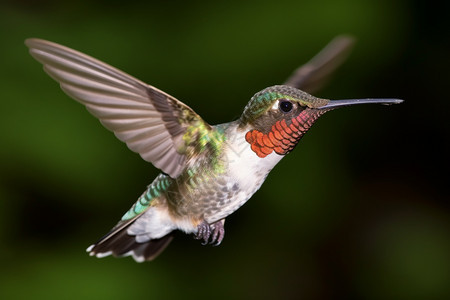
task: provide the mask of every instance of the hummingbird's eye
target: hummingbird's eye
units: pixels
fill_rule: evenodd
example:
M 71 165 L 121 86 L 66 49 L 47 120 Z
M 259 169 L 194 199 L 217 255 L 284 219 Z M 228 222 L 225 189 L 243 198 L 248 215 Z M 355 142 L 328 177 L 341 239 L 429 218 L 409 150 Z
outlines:
M 279 103 L 279 108 L 282 112 L 287 113 L 291 111 L 293 107 L 293 106 L 292 102 L 285 100 L 280 100 Z

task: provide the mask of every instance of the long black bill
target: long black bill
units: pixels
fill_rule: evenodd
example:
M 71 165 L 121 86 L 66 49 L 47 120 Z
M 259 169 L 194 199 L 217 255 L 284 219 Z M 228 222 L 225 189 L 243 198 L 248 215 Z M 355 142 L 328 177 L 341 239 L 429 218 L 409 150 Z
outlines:
M 325 106 L 319 107 L 317 108 L 320 109 L 332 109 L 344 106 L 347 106 L 359 104 L 381 104 L 385 105 L 398 104 L 403 102 L 403 100 L 399 99 L 350 99 L 346 100 L 330 100 Z

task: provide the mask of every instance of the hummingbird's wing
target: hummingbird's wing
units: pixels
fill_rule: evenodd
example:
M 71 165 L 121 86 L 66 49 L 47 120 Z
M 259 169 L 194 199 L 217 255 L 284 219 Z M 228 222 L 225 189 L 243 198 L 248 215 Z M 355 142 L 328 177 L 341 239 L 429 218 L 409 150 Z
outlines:
M 313 93 L 322 87 L 326 82 L 329 77 L 345 60 L 349 54 L 354 44 L 354 39 L 349 36 L 341 35 L 334 38 L 330 43 L 308 62 L 296 69 L 284 84 L 300 89 L 309 93 Z
M 186 166 L 186 161 L 193 152 L 185 150 L 196 141 L 190 132 L 189 138 L 183 138 L 189 128 L 201 128 L 203 136 L 207 135 L 212 129 L 210 125 L 205 122 L 189 107 L 166 93 L 98 60 L 74 50 L 48 41 L 37 39 L 28 39 L 25 43 L 29 48 L 32 56 L 44 65 L 44 70 L 53 78 L 60 83 L 62 89 L 70 96 L 86 106 L 87 110 L 101 121 L 106 128 L 114 132 L 119 139 L 127 144 L 130 149 L 140 154 L 142 158 L 168 174 L 173 178 L 177 177 Z

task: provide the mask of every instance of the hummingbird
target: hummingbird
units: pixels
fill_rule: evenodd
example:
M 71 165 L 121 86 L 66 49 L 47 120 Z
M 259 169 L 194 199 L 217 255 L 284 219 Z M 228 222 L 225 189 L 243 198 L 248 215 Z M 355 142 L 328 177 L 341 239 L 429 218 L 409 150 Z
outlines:
M 59 44 L 39 39 L 28 39 L 24 42 L 29 48 L 30 54 L 43 65 L 44 70 L 59 83 L 64 92 L 79 102 L 122 142 L 148 162 L 152 163 L 161 172 L 114 227 L 98 241 L 86 249 L 91 256 L 104 257 L 110 255 L 117 257 L 131 256 L 138 262 L 153 260 L 171 241 L 176 230 L 193 235 L 204 244 L 219 245 L 224 238 L 225 231 L 224 227 L 225 219 L 247 202 L 261 186 L 270 172 L 280 160 L 293 150 L 304 135 L 322 114 L 340 107 L 366 103 L 395 104 L 404 101 L 399 99 L 368 99 L 330 100 L 315 97 L 304 91 L 297 89 L 294 85 L 310 86 L 318 78 L 325 77 L 329 72 L 320 72 L 328 67 L 332 70 L 336 66 L 335 62 L 345 51 L 350 43 L 342 40 L 316 57 L 303 67 L 299 68 L 285 85 L 275 85 L 259 91 L 251 98 L 238 119 L 228 123 L 211 125 L 206 122 L 187 105 L 168 94 L 94 58 Z

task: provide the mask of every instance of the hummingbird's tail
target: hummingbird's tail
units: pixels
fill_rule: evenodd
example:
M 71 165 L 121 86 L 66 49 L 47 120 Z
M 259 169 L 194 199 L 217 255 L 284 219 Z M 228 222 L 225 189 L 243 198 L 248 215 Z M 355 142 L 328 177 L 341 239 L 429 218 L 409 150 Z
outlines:
M 173 232 L 170 233 L 158 239 L 153 239 L 143 242 L 137 242 L 135 236 L 127 234 L 127 230 L 131 224 L 133 224 L 135 220 L 129 220 L 132 222 L 124 222 L 124 224 L 119 224 L 97 242 L 90 246 L 86 250 L 91 256 L 95 256 L 100 258 L 111 255 L 117 257 L 131 256 L 138 262 L 149 261 L 155 258 L 166 248 L 173 238 Z

